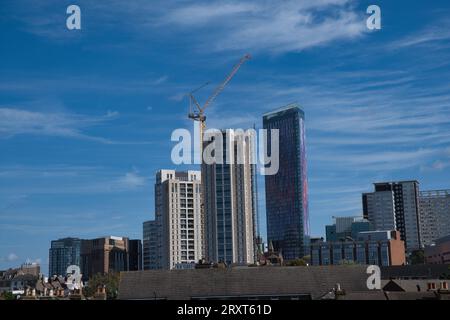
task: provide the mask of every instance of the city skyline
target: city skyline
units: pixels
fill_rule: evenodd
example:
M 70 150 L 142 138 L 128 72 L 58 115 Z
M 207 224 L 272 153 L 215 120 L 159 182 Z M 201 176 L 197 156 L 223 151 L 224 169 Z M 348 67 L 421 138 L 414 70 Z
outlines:
M 369 33 L 365 28 L 365 1 L 329 1 L 307 5 L 305 1 L 287 1 L 285 6 L 273 11 L 273 1 L 253 5 L 213 3 L 223 10 L 213 10 L 210 4 L 188 2 L 162 5 L 162 9 L 152 9 L 141 0 L 139 8 L 116 1 L 114 6 L 77 0 L 83 12 L 83 29 L 78 33 L 65 30 L 65 2 L 53 1 L 32 4 L 21 1 L 3 1 L 0 23 L 0 36 L 8 45 L 0 54 L 0 237 L 0 269 L 16 266 L 27 260 L 39 260 L 46 271 L 50 240 L 68 237 L 91 238 L 112 234 L 141 239 L 143 222 L 154 218 L 154 175 L 161 167 L 179 170 L 196 169 L 170 165 L 170 133 L 177 128 L 192 128 L 187 116 L 188 103 L 182 95 L 208 80 L 218 83 L 231 64 L 246 51 L 254 56 L 216 102 L 208 116 L 208 127 L 262 127 L 261 115 L 296 100 L 305 110 L 309 177 L 311 236 L 322 235 L 331 216 L 362 215 L 361 194 L 371 191 L 372 183 L 383 181 L 420 180 L 422 190 L 449 189 L 450 163 L 449 120 L 444 116 L 448 107 L 449 58 L 448 3 L 438 1 L 441 10 L 425 10 L 426 4 L 410 3 L 406 6 L 380 1 L 383 12 L 383 30 Z M 258 176 L 260 230 L 265 234 L 264 177 Z M 236 19 L 243 29 L 216 22 Z M 283 19 L 288 14 L 299 25 L 285 26 Z M 264 29 L 266 12 L 273 12 L 273 19 Z M 185 27 L 199 32 L 186 38 Z M 304 13 L 318 18 L 304 23 Z M 287 39 L 278 36 L 281 29 L 291 35 Z M 262 33 L 249 34 L 251 29 Z M 192 19 L 177 19 L 189 15 Z

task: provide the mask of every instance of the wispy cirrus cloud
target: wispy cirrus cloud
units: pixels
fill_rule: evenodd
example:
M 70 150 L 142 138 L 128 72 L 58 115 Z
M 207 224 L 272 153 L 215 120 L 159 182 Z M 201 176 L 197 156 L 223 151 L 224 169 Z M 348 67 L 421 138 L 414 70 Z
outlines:
M 23 135 L 46 136 L 73 139 L 83 140 L 105 144 L 119 145 L 120 144 L 133 145 L 131 144 L 142 145 L 152 144 L 155 142 L 149 141 L 124 141 L 114 140 L 89 134 L 89 129 L 100 125 L 104 125 L 118 118 L 120 112 L 108 110 L 104 115 L 87 115 L 67 112 L 35 111 L 14 107 L 0 107 L 0 139 L 8 139 L 16 136 Z
M 208 119 L 210 125 L 222 127 L 252 127 L 253 123 L 259 123 L 262 113 L 282 106 L 281 101 L 287 102 L 298 101 L 306 110 L 306 119 L 308 158 L 313 167 L 339 172 L 356 171 L 371 176 L 380 171 L 391 173 L 401 170 L 425 167 L 435 170 L 445 170 L 446 149 L 450 144 L 450 118 L 445 116 L 450 109 L 450 97 L 446 81 L 441 81 L 431 86 L 423 87 L 423 83 L 430 82 L 427 68 L 417 73 L 418 66 L 412 65 L 402 70 L 396 68 L 388 69 L 345 71 L 323 71 L 319 68 L 312 73 L 303 73 L 300 80 L 297 74 L 267 75 L 261 81 L 249 85 L 229 86 L 227 93 L 209 110 Z M 442 79 L 448 79 L 448 75 L 443 72 Z M 317 73 L 327 75 L 322 77 L 314 77 Z M 246 97 L 245 101 L 235 99 L 242 96 Z M 240 105 L 238 110 L 231 106 Z
M 163 76 L 162 76 L 153 81 L 154 86 L 155 85 L 159 85 L 164 83 L 168 81 L 167 80 L 170 78 L 166 75 L 165 75 Z
M 7 107 L 2 107 L 0 110 L 0 138 L 8 138 L 20 135 L 39 135 L 63 137 L 87 140 L 103 143 L 113 143 L 110 140 L 100 137 L 91 136 L 83 132 L 83 129 L 114 119 L 119 114 L 109 111 L 106 115 L 97 117 L 90 117 L 76 114 L 58 113 L 47 113 Z
M 4 76 L 4 80 L 0 78 L 0 92 L 17 92 L 31 94 L 54 93 L 55 87 L 60 92 L 79 92 L 84 94 L 93 92 L 105 94 L 123 94 L 157 92 L 162 90 L 162 85 L 166 83 L 169 78 L 169 75 L 160 75 L 144 76 L 133 74 L 131 77 L 117 78 L 88 74 L 72 76 L 64 75 L 52 75 L 34 74 L 30 72 L 22 73 L 15 71 Z
M 201 29 L 207 28 L 211 32 L 201 34 L 197 40 L 216 51 L 247 50 L 254 52 L 263 52 L 278 53 L 295 52 L 330 43 L 337 40 L 349 40 L 363 36 L 366 30 L 363 16 L 357 13 L 353 7 L 354 1 L 349 0 L 294 1 L 263 1 L 250 4 L 234 1 L 185 2 L 168 11 L 159 19 L 159 23 L 175 30 L 187 27 Z
M 170 24 L 190 26 L 203 26 L 207 24 L 217 22 L 217 19 L 231 18 L 235 16 L 254 14 L 260 12 L 261 8 L 258 4 L 254 3 L 230 2 L 211 1 L 207 2 L 195 2 L 187 3 L 171 10 L 159 20 L 161 24 Z
M 340 165 L 345 166 L 354 170 L 372 171 L 389 171 L 409 168 L 414 167 L 418 167 L 423 163 L 430 160 L 433 160 L 435 156 L 440 154 L 443 151 L 439 149 L 425 149 L 409 150 L 397 151 L 381 151 L 368 153 L 356 152 L 343 152 L 340 154 L 323 152 L 318 156 L 313 156 L 311 160 L 314 161 L 327 162 L 336 166 Z
M 390 44 L 391 49 L 403 49 L 411 47 L 429 47 L 442 48 L 442 44 L 443 46 L 448 47 L 448 43 L 450 39 L 450 24 L 447 21 L 443 22 L 438 22 L 432 26 L 428 26 L 421 30 L 396 41 Z
M 327 44 L 339 40 L 351 40 L 362 36 L 366 31 L 364 13 L 355 9 L 357 0 L 287 0 L 283 1 L 273 0 L 247 2 L 224 0 L 198 1 L 167 1 L 156 6 L 144 0 L 127 1 L 113 0 L 107 2 L 95 2 L 80 0 L 81 11 L 89 14 L 96 11 L 95 19 L 82 20 L 85 27 L 92 32 L 99 33 L 114 29 L 117 24 L 141 38 L 163 34 L 166 40 L 190 30 L 189 42 L 192 43 L 192 49 L 202 50 L 206 48 L 218 51 L 250 50 L 254 52 L 284 53 L 301 51 L 310 48 Z M 22 8 L 12 7 L 13 12 L 17 11 L 25 30 L 38 36 L 59 41 L 83 40 L 83 32 L 77 33 L 66 32 L 64 16 L 54 10 L 60 7 L 59 1 L 51 0 L 43 4 L 33 4 Z
M 135 169 L 126 172 L 114 170 L 103 167 L 73 166 L 64 165 L 56 165 L 52 166 L 12 166 L 0 167 L 0 176 L 6 184 L 0 186 L 0 194 L 4 196 L 14 196 L 18 194 L 34 195 L 57 194 L 111 194 L 135 191 L 146 186 L 150 179 L 146 176 L 141 174 Z M 2 212 L 9 210 L 11 206 L 4 208 L 0 208 Z

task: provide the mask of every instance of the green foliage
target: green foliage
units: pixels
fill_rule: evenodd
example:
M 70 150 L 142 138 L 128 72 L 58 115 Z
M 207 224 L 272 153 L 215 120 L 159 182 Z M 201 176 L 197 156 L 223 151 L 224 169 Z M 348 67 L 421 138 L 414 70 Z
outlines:
M 425 258 L 424 251 L 422 250 L 416 250 L 412 252 L 410 256 L 410 261 L 412 265 L 419 264 L 424 264 L 425 262 Z
M 440 275 L 439 279 L 444 280 L 450 280 L 450 273 L 444 273 Z
M 16 298 L 14 294 L 10 292 L 3 292 L 1 296 L 3 298 L 1 299 L 8 300 L 15 300 Z
M 307 261 L 304 260 L 306 259 L 300 258 L 302 259 L 297 259 L 289 261 L 287 264 L 287 266 L 308 266 Z
M 97 274 L 93 276 L 93 277 L 89 279 L 88 286 L 83 289 L 83 292 L 86 297 L 92 297 L 96 294 L 97 288 L 105 286 L 106 290 L 107 299 L 112 300 L 117 299 L 119 282 L 120 274 L 118 273 L 112 273 L 108 274 Z

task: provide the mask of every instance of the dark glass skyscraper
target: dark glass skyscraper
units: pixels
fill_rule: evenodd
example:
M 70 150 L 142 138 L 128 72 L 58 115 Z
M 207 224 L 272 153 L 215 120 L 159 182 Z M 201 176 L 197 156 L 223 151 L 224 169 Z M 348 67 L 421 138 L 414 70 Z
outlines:
M 293 104 L 263 115 L 263 127 L 268 130 L 268 154 L 272 154 L 271 137 L 270 129 L 279 129 L 279 171 L 274 175 L 265 175 L 266 198 L 267 230 L 268 243 L 272 242 L 274 249 L 281 252 L 285 260 L 292 260 L 304 256 L 309 234 L 308 191 L 305 137 L 305 116 L 303 111 L 297 104 Z
M 129 240 L 129 249 L 128 247 L 129 255 L 129 271 L 135 271 L 142 270 L 143 268 L 143 254 L 142 243 L 140 239 L 137 239 L 133 240 Z
M 67 267 L 71 265 L 76 265 L 81 267 L 80 262 L 80 253 L 82 240 L 77 238 L 66 238 L 62 239 L 51 241 L 51 247 L 49 250 L 49 276 L 57 275 L 66 276 Z

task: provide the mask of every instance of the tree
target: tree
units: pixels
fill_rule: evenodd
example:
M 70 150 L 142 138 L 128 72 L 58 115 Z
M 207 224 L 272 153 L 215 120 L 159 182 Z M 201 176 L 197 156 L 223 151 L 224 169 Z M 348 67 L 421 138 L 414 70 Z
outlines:
M 292 260 L 287 263 L 287 266 L 306 266 L 309 264 L 304 260 L 306 259 L 301 258 L 299 259 Z
M 11 292 L 3 292 L 1 295 L 0 301 L 1 299 L 8 300 L 14 300 L 16 299 L 15 295 Z
M 412 265 L 419 264 L 424 264 L 425 262 L 425 258 L 424 251 L 422 250 L 416 250 L 412 252 L 410 256 L 410 262 Z
M 119 273 L 110 273 L 108 274 L 97 274 L 89 279 L 88 286 L 83 289 L 84 294 L 86 297 L 90 297 L 94 296 L 97 291 L 97 288 L 101 287 L 105 287 L 106 291 L 107 299 L 110 300 L 116 299 L 118 294 L 118 290 L 120 275 Z
M 351 260 L 348 260 L 344 259 L 340 261 L 339 264 L 342 265 L 354 265 L 356 264 L 355 261 Z

